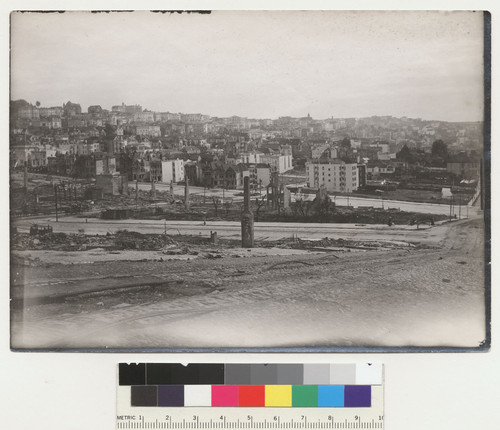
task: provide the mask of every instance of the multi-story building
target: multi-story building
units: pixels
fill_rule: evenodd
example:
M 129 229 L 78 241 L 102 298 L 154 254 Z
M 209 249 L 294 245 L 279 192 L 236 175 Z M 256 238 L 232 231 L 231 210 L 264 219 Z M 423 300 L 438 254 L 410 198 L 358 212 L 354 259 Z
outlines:
M 181 114 L 177 113 L 163 112 L 156 112 L 155 115 L 155 121 L 161 122 L 172 121 L 180 121 L 181 119 Z
M 116 159 L 112 156 L 104 155 L 100 157 L 97 157 L 95 161 L 96 165 L 95 167 L 96 175 L 106 175 L 111 174 L 111 175 L 116 173 Z
M 261 157 L 265 154 L 258 152 L 244 152 L 240 154 L 240 157 L 241 163 L 246 164 L 257 164 L 261 162 Z
M 62 107 L 57 106 L 59 107 L 40 107 L 39 110 L 39 116 L 45 118 L 53 116 L 61 117 L 63 115 L 63 111 Z
M 79 115 L 83 112 L 82 111 L 80 104 L 73 103 L 69 101 L 65 104 L 63 104 L 63 112 L 65 116 L 69 117 L 70 116 Z
M 161 137 L 161 131 L 160 126 L 148 125 L 138 125 L 134 127 L 135 132 L 134 133 L 135 135 L 151 137 Z
M 146 111 L 144 112 L 137 112 L 133 113 L 132 118 L 134 122 L 139 123 L 153 123 L 155 120 L 155 116 L 154 112 Z
M 52 116 L 48 117 L 41 117 L 40 122 L 40 127 L 48 129 L 61 129 L 62 127 L 62 122 L 61 117 L 55 116 Z
M 258 163 L 260 164 L 249 164 L 244 166 L 249 170 L 250 185 L 251 189 L 260 191 L 264 190 L 270 184 L 271 180 L 271 167 L 267 164 Z
M 93 105 L 88 107 L 87 111 L 89 114 L 98 115 L 102 114 L 103 111 L 101 106 L 99 105 Z
M 275 170 L 280 174 L 292 169 L 293 168 L 292 163 L 292 153 L 286 155 L 274 154 L 264 154 L 260 156 L 260 161 L 258 162 L 265 164 L 269 164 L 273 170 Z
M 176 183 L 184 181 L 185 177 L 184 168 L 184 161 L 181 159 L 177 159 L 173 160 L 165 160 L 161 161 L 161 182 L 169 183 L 172 182 Z
M 306 174 L 310 187 L 318 188 L 323 184 L 328 191 L 339 192 L 352 192 L 358 189 L 359 185 L 359 178 L 358 167 L 356 163 L 346 163 L 337 159 L 317 159 L 306 162 Z
M 76 143 L 76 154 L 79 155 L 89 155 L 96 152 L 100 151 L 101 147 L 99 142 L 93 141 L 89 142 L 85 141 L 80 141 Z
M 17 115 L 18 119 L 39 119 L 40 117 L 40 113 L 38 108 L 30 105 L 30 106 L 23 107 L 19 109 L 18 108 Z

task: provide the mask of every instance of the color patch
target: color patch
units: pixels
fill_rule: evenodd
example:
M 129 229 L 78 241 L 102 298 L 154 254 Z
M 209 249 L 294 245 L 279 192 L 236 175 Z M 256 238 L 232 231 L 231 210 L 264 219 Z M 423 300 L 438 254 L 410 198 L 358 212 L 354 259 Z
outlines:
M 299 385 L 303 384 L 303 364 L 277 364 L 277 378 L 276 383 L 279 385 Z
M 212 386 L 208 385 L 186 385 L 184 388 L 184 406 L 199 407 L 208 407 L 212 405 Z
M 240 385 L 239 388 L 238 402 L 238 406 L 243 407 L 265 407 L 265 386 L 261 385 Z
M 305 364 L 303 371 L 303 384 L 308 385 L 313 385 L 330 384 L 330 364 Z
M 265 385 L 265 407 L 292 407 L 292 385 Z
M 344 407 L 371 407 L 371 386 L 359 385 L 346 385 L 344 392 Z
M 165 386 L 158 386 L 158 406 L 165 406 L 180 407 L 184 406 L 184 385 L 167 385 Z
M 129 364 L 125 363 L 119 363 L 119 385 L 123 386 L 140 385 L 146 385 L 146 376 L 145 371 L 146 367 L 145 363 L 138 363 L 140 364 L 133 363 Z
M 250 367 L 251 381 L 251 385 L 266 385 L 277 384 L 277 364 L 251 364 Z
M 292 388 L 292 407 L 318 407 L 318 385 L 293 385 Z
M 227 364 L 225 367 L 225 380 L 224 384 L 231 385 L 247 385 L 251 383 L 250 366 L 249 364 Z
M 318 407 L 344 407 L 344 385 L 318 385 Z
M 335 385 L 350 385 L 356 383 L 356 364 L 332 364 L 330 368 L 330 384 Z
M 365 363 L 361 364 L 356 364 L 356 385 L 382 385 L 382 374 L 383 372 L 381 364 L 370 364 Z
M 157 407 L 157 386 L 143 386 L 131 386 L 131 406 L 152 407 Z
M 238 406 L 238 386 L 234 385 L 212 385 L 212 406 L 219 407 L 233 407 Z
M 182 385 L 205 384 L 209 385 L 214 384 L 224 384 L 224 364 L 190 364 L 186 366 L 181 364 L 169 363 L 146 363 L 146 383 L 149 385 Z

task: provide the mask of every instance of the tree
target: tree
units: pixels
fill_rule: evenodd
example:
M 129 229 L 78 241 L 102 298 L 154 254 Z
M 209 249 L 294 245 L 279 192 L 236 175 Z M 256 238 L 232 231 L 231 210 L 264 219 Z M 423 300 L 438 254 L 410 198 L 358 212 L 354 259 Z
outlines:
M 116 132 L 114 128 L 111 124 L 107 123 L 106 123 L 104 128 L 105 134 L 107 139 L 114 139 L 115 136 L 116 138 Z
M 447 162 L 449 158 L 448 154 L 447 145 L 441 140 L 437 140 L 433 142 L 431 152 L 431 165 L 435 167 L 445 167 Z
M 260 209 L 264 206 L 266 202 L 265 197 L 261 197 L 260 199 L 258 198 L 255 200 L 257 208 L 256 207 L 256 212 L 255 221 L 258 222 L 259 220 L 259 215 Z
M 447 146 L 442 140 L 437 140 L 433 142 L 431 152 L 433 158 L 438 157 L 446 159 L 448 157 L 448 153 Z
M 225 215 L 227 217 L 229 213 L 229 211 L 232 205 L 232 199 L 226 199 L 224 203 Z
M 214 196 L 212 198 L 215 211 L 215 217 L 219 216 L 218 215 L 218 209 L 220 205 L 221 201 L 221 200 Z
M 351 142 L 349 137 L 347 136 L 345 136 L 340 143 L 341 146 L 347 148 L 351 148 Z
M 411 163 L 415 160 L 410 150 L 406 144 L 401 148 L 401 149 L 396 155 L 396 159 L 410 163 Z

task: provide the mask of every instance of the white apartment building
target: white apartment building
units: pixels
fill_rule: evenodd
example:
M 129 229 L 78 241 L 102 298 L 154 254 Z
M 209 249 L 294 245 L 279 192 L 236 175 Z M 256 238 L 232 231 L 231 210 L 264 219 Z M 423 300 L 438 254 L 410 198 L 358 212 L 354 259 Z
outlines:
M 246 164 L 256 164 L 261 163 L 261 157 L 265 155 L 264 154 L 260 152 L 244 152 L 240 154 L 240 162 Z
M 293 168 L 292 163 L 292 154 L 284 155 L 267 155 L 261 154 L 259 163 L 268 164 L 270 165 L 272 170 L 277 170 L 280 174 L 292 169 Z
M 306 164 L 306 173 L 307 179 L 311 187 L 318 188 L 322 185 L 326 186 L 327 191 L 338 192 L 352 192 L 358 189 L 359 185 L 359 175 L 358 168 L 356 163 L 346 163 L 340 160 L 334 159 L 320 160 L 308 161 Z
M 175 183 L 179 182 L 184 181 L 185 176 L 184 169 L 184 160 L 180 159 L 173 160 L 162 160 L 162 167 L 161 182 L 168 183 L 172 182 Z

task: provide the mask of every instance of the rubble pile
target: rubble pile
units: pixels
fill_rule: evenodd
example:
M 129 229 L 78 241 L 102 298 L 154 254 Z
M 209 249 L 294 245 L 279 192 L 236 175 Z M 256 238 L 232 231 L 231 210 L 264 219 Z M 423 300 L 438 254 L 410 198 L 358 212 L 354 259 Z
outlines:
M 189 236 L 175 236 L 176 239 L 169 235 L 163 234 L 145 234 L 124 230 L 119 230 L 115 234 L 97 235 L 73 234 L 59 233 L 49 233 L 41 235 L 33 235 L 21 233 L 16 233 L 11 236 L 11 249 L 16 250 L 42 250 L 65 251 L 83 251 L 98 248 L 114 251 L 132 250 L 143 251 L 161 251 L 168 255 L 183 254 L 197 255 L 197 251 L 192 251 L 190 247 L 209 244 L 211 239 L 207 237 Z

